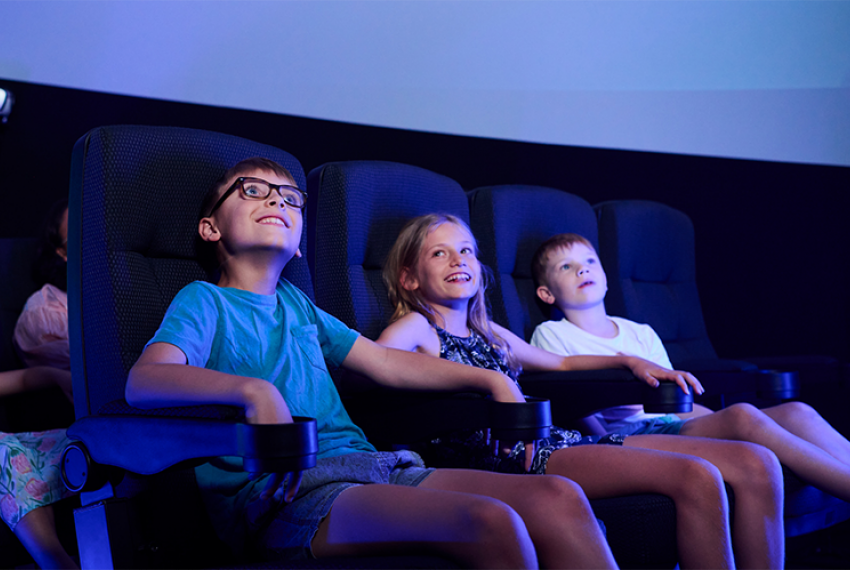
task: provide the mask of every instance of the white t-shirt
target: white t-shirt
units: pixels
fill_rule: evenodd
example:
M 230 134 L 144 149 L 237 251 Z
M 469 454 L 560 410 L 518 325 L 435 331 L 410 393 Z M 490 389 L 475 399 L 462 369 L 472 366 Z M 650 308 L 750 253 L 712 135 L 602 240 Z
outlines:
M 544 322 L 537 326 L 531 338 L 532 345 L 563 356 L 590 355 L 615 356 L 621 354 L 637 356 L 664 367 L 673 368 L 660 338 L 649 325 L 636 323 L 619 317 L 608 317 L 617 325 L 618 333 L 615 338 L 603 338 L 584 331 L 566 319 Z M 646 414 L 640 404 L 609 408 L 593 415 L 591 424 L 598 422 L 607 434 L 617 431 L 625 424 L 648 418 L 659 417 L 663 414 Z

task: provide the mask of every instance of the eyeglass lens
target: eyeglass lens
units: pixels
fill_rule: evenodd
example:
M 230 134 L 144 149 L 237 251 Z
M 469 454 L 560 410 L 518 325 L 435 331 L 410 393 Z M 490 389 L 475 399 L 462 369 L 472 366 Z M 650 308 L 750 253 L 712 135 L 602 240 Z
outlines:
M 245 179 L 241 185 L 243 195 L 247 198 L 261 200 L 265 199 L 270 195 L 272 188 L 275 188 L 283 200 L 288 204 L 294 207 L 301 208 L 304 204 L 304 196 L 299 190 L 290 186 L 282 185 L 273 185 L 265 181 L 257 179 Z

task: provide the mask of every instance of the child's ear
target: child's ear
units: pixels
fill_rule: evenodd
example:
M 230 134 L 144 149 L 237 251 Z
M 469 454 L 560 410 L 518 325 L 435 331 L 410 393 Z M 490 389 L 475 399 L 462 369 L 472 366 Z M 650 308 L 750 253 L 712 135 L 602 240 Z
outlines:
M 412 273 L 408 268 L 404 268 L 401 272 L 400 277 L 400 283 L 402 287 L 406 290 L 411 291 L 418 289 L 419 285 L 418 280 L 414 277 Z
M 552 294 L 546 286 L 541 286 L 536 289 L 536 293 L 539 298 L 544 302 L 551 305 L 555 303 L 555 298 Z
M 301 254 L 300 248 L 298 248 L 295 253 L 294 256 L 299 258 L 302 257 L 302 252 Z
M 199 220 L 198 231 L 200 236 L 204 241 L 213 242 L 220 240 L 221 235 L 214 223 L 213 218 L 206 217 Z
M 66 262 L 67 262 L 67 250 L 66 246 L 62 246 L 55 249 L 56 253 L 56 254 Z

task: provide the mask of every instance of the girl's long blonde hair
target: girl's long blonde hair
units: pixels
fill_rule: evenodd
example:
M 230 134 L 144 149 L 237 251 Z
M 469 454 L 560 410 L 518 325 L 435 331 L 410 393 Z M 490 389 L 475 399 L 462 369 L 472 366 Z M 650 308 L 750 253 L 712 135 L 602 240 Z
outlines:
M 401 281 L 406 271 L 412 274 L 417 274 L 422 247 L 428 234 L 438 226 L 448 222 L 460 227 L 470 235 L 476 257 L 479 253 L 477 243 L 469 227 L 463 220 L 451 214 L 438 213 L 420 216 L 409 221 L 403 228 L 389 253 L 383 271 L 383 278 L 388 290 L 390 301 L 394 308 L 391 323 L 412 312 L 420 313 L 433 325 L 443 328 L 440 315 L 434 311 L 422 295 L 419 289 L 410 291 L 402 286 Z M 481 263 L 480 285 L 476 293 L 469 301 L 467 311 L 467 326 L 479 334 L 501 354 L 510 368 L 517 374 L 521 372 L 521 367 L 514 356 L 508 343 L 491 328 L 485 293 L 491 278 L 491 270 Z

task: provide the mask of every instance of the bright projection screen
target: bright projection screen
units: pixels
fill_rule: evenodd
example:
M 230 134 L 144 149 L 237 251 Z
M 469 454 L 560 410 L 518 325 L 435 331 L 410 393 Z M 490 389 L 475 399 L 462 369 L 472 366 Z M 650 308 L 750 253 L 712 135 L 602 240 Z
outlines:
M 392 1 L 136 1 L 28 1 L 0 1 L 0 78 L 106 92 L 415 130 L 557 144 L 850 166 L 850 2 L 842 1 Z

